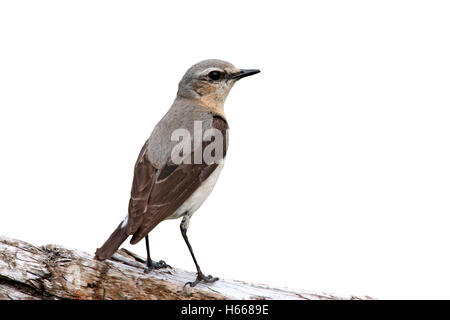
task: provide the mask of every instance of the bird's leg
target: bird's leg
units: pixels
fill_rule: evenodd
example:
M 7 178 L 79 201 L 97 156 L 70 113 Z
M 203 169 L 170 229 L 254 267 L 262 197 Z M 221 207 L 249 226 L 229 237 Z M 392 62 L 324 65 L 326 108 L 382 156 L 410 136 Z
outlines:
M 147 258 L 146 262 L 147 268 L 145 268 L 144 272 L 147 273 L 154 269 L 159 269 L 169 267 L 167 268 L 171 268 L 169 264 L 168 266 L 163 260 L 158 261 L 160 262 L 152 261 L 150 257 L 149 241 L 148 236 L 149 235 L 145 236 L 146 250 L 147 254 Z
M 185 216 L 182 221 L 180 225 L 181 232 L 184 239 L 187 245 L 194 262 L 197 270 L 197 277 L 195 281 L 191 282 L 191 281 L 186 283 L 185 286 L 188 285 L 191 287 L 195 287 L 198 283 L 202 281 L 208 283 L 210 283 L 218 280 L 218 278 L 216 277 L 212 277 L 211 275 L 205 276 L 202 272 L 198 263 L 196 259 L 192 248 L 189 242 L 187 235 L 187 229 L 189 222 L 190 217 L 189 216 Z

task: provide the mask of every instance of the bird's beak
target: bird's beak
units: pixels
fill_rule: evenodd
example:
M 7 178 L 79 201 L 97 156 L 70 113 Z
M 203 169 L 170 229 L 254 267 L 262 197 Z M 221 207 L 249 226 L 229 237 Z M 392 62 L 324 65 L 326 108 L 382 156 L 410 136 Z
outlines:
M 260 72 L 260 70 L 258 69 L 241 69 L 239 72 L 232 75 L 232 78 L 238 80 L 242 78 L 256 74 Z

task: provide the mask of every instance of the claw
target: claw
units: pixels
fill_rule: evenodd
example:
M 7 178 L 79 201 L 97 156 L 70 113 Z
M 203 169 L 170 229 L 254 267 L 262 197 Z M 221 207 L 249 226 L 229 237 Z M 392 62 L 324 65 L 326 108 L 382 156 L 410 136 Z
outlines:
M 144 273 L 148 273 L 153 270 L 155 269 L 159 269 L 168 268 L 172 269 L 173 268 L 164 261 L 162 260 L 158 261 L 160 262 L 151 261 L 150 266 L 147 262 L 147 268 L 144 269 Z
M 199 282 L 211 283 L 216 281 L 220 278 L 216 277 L 212 277 L 211 275 L 206 276 L 202 273 L 197 273 L 197 277 L 195 281 L 192 282 L 192 281 L 187 282 L 184 286 L 185 288 L 188 284 L 191 287 L 195 287 Z
M 164 268 L 168 268 L 172 269 L 172 267 L 165 262 L 166 261 L 161 260 L 160 261 L 155 263 L 155 268 L 157 269 Z

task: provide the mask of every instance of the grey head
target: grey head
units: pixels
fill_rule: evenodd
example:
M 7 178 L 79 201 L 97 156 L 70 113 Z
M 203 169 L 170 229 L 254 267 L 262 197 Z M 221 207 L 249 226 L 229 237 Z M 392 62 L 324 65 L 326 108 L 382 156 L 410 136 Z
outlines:
M 198 100 L 200 104 L 211 107 L 215 104 L 223 104 L 230 90 L 237 81 L 243 78 L 261 72 L 257 69 L 241 69 L 237 68 L 232 64 L 223 60 L 211 59 L 199 62 L 188 69 L 179 84 L 178 97 Z

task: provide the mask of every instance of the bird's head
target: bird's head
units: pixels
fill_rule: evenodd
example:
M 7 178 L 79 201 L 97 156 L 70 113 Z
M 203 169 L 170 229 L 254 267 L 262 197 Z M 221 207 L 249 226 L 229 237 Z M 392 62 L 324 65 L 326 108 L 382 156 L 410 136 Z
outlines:
M 254 69 L 239 69 L 230 63 L 220 60 L 213 59 L 201 61 L 189 68 L 183 77 L 179 84 L 178 97 L 198 100 L 199 103 L 210 108 L 222 108 L 226 98 L 233 85 L 239 80 L 247 76 L 253 75 L 260 72 L 260 70 Z

